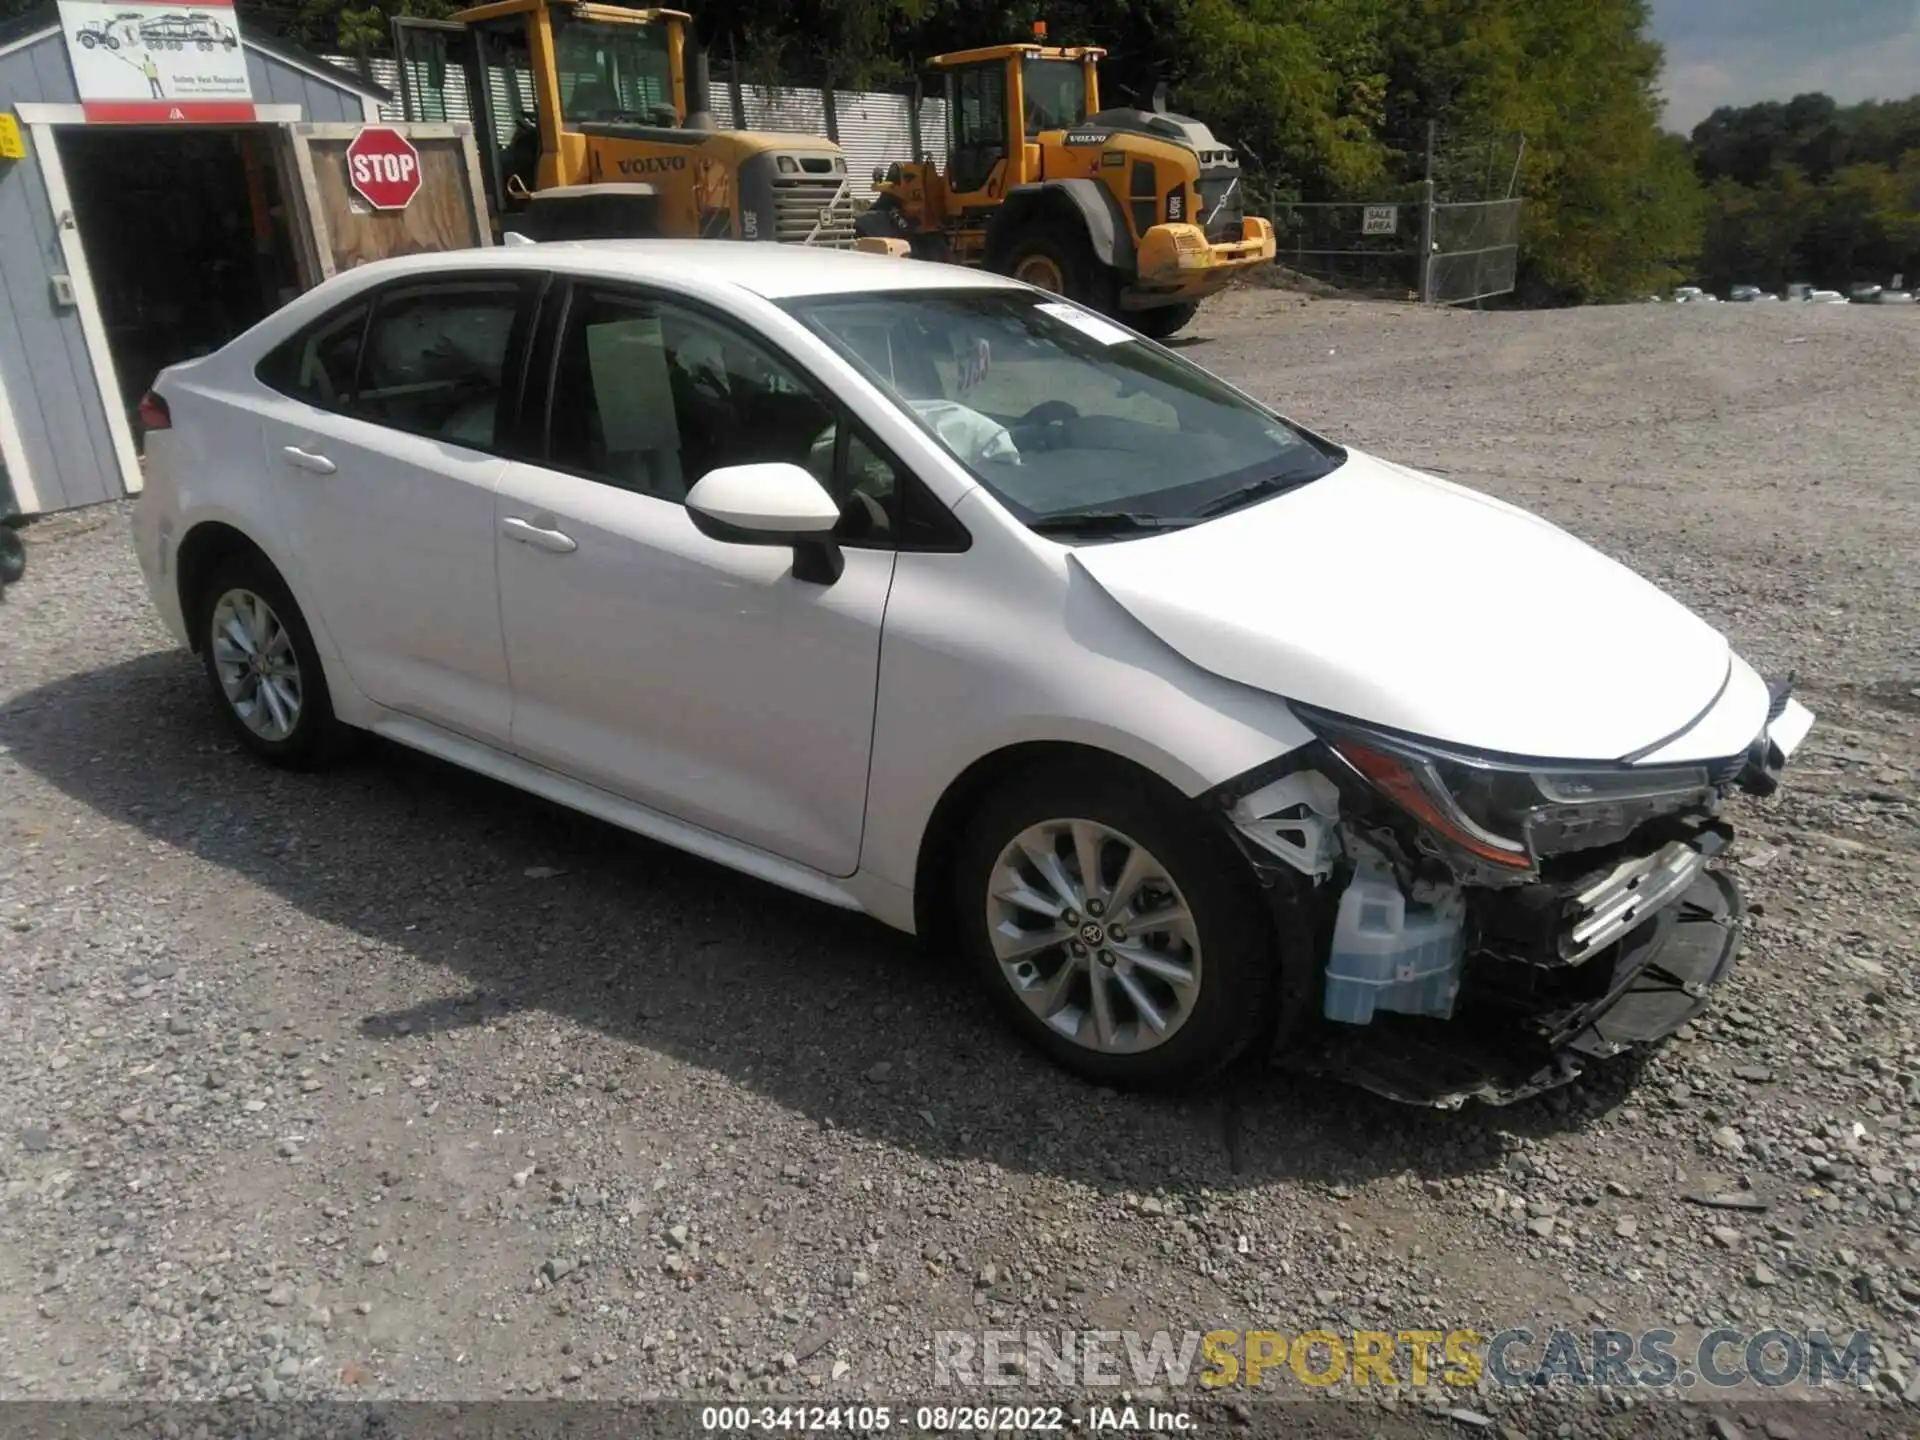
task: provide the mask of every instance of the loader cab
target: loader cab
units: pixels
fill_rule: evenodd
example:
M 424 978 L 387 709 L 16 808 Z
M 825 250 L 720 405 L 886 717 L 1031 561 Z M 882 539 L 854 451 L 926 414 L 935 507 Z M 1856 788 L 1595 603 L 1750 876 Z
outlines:
M 1041 133 L 1070 129 L 1098 109 L 1097 63 L 1104 50 L 1084 47 L 1056 48 L 1035 43 L 981 48 L 934 57 L 926 65 L 946 98 L 949 130 L 946 187 L 950 209 L 955 213 L 1000 203 L 1009 189 L 1039 178 Z
M 1034 142 L 1042 132 L 1072 129 L 1098 110 L 1097 76 L 1095 58 L 1099 52 L 1043 53 L 1026 53 L 1019 57 L 1026 139 Z
M 533 191 L 580 183 L 589 178 L 588 127 L 610 125 L 676 129 L 687 117 L 684 60 L 689 17 L 685 12 L 588 3 L 552 4 L 547 0 L 500 0 L 459 12 L 446 22 L 396 16 L 392 24 L 407 117 L 428 120 L 449 118 L 445 94 L 449 73 L 465 72 L 467 110 L 475 126 L 490 203 L 497 214 L 519 211 Z

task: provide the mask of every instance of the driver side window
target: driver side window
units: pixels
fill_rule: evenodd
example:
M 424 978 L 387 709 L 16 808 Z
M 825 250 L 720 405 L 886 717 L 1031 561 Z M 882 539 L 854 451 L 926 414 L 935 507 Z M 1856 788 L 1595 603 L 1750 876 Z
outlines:
M 834 403 L 760 342 L 703 311 L 646 295 L 581 287 L 572 296 L 559 340 L 548 421 L 548 460 L 556 468 L 670 503 L 682 503 L 695 481 L 716 468 L 762 462 L 789 462 L 809 470 L 844 508 L 839 537 L 849 543 L 891 543 L 899 482 L 893 465 L 872 446 Z

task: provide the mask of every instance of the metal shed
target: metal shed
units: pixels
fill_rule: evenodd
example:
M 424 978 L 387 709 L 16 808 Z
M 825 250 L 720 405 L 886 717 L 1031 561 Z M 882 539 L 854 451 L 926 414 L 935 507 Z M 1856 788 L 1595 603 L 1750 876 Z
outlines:
M 25 514 L 47 513 L 118 498 L 141 488 L 136 442 L 138 396 L 156 369 L 253 322 L 298 288 L 284 235 L 288 127 L 294 123 L 376 121 L 387 91 L 300 49 L 207 18 L 232 14 L 210 0 L 193 8 L 144 6 L 159 16 L 144 43 L 135 31 L 121 30 L 126 49 L 97 25 L 81 62 L 123 58 L 157 97 L 167 91 L 142 43 L 176 64 L 192 64 L 195 49 L 244 63 L 244 103 L 185 100 L 100 103 L 84 96 L 76 75 L 74 6 L 47 6 L 0 27 L 0 461 L 15 503 Z M 189 220 L 240 258 L 225 273 L 232 297 L 207 314 L 204 248 L 169 257 L 165 247 Z M 151 300 L 170 272 L 179 291 L 171 306 Z M 115 24 L 134 24 L 132 7 L 101 7 Z M 147 295 L 126 295 L 144 276 Z

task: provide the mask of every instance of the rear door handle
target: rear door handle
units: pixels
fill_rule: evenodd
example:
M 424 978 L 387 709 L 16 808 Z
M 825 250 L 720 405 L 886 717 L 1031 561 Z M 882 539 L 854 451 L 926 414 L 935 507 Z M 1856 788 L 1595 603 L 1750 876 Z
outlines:
M 577 542 L 560 530 L 541 527 L 524 518 L 508 516 L 500 521 L 502 532 L 510 539 L 553 553 L 561 554 L 570 553 L 577 549 Z
M 283 457 L 292 465 L 297 468 L 320 474 L 334 474 L 337 470 L 336 464 L 324 455 L 308 451 L 298 446 L 288 445 L 283 448 Z

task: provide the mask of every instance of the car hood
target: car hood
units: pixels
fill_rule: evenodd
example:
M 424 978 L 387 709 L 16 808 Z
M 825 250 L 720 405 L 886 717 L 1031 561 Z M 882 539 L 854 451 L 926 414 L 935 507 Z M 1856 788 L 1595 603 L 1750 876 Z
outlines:
M 1213 521 L 1147 538 L 1078 546 L 1072 561 L 1147 628 L 1191 662 L 1234 681 L 1365 721 L 1465 747 L 1527 757 L 1586 760 L 1619 759 L 1682 731 L 1714 701 L 1730 674 L 1731 657 L 1726 638 L 1655 586 L 1554 525 L 1492 497 L 1351 450 L 1345 464 L 1318 481 Z

